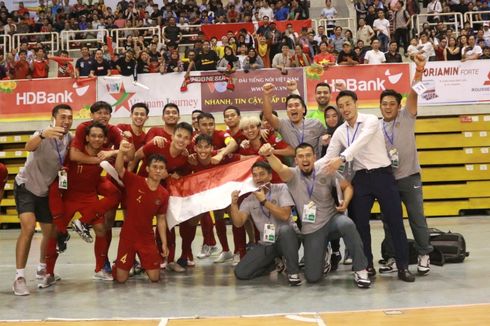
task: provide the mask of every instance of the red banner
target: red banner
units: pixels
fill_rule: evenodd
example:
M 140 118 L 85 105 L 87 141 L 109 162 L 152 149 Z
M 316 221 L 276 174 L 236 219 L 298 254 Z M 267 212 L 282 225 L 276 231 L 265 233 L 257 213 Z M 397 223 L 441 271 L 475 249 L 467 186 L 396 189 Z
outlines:
M 345 84 L 347 89 L 354 91 L 357 93 L 359 99 L 358 103 L 361 108 L 374 108 L 379 107 L 379 98 L 380 92 L 386 89 L 393 89 L 402 94 L 408 93 L 410 86 L 410 81 L 409 64 L 379 64 L 377 65 L 339 66 L 329 67 L 326 71 L 317 65 L 307 67 L 305 72 L 307 91 L 307 101 L 309 106 L 316 107 L 315 92 L 315 85 L 321 82 L 326 82 L 332 86 L 332 92 L 331 103 L 335 105 L 335 100 L 338 93 L 333 86 L 338 82 Z
M 205 37 L 208 41 L 211 37 L 215 37 L 220 41 L 221 37 L 227 35 L 227 32 L 231 31 L 236 35 L 240 30 L 244 28 L 250 33 L 254 33 L 255 29 L 253 23 L 230 23 L 228 24 L 217 24 L 201 25 L 201 30 L 205 35 Z
M 300 33 L 301 33 L 302 28 L 309 28 L 313 25 L 311 19 L 307 19 L 305 20 L 296 20 L 274 21 L 275 24 L 276 22 L 276 27 L 279 31 L 284 32 L 286 29 L 288 24 L 291 24 L 295 32 Z
M 221 112 L 227 107 L 231 105 L 239 107 L 242 111 L 262 111 L 262 86 L 266 83 L 272 83 L 277 87 L 273 97 L 273 106 L 275 110 L 280 110 L 285 109 L 285 100 L 289 93 L 286 86 L 287 79 L 293 79 L 297 81 L 299 91 L 303 96 L 304 82 L 302 68 L 288 69 L 288 75 L 283 75 L 279 69 L 268 69 L 256 70 L 249 73 L 238 71 L 230 75 L 233 80 L 235 87 L 233 91 L 227 90 L 227 82 L 201 84 L 202 110 L 206 112 Z M 201 77 L 205 77 L 209 73 L 201 72 Z
M 8 121 L 45 120 L 50 118 L 52 109 L 55 105 L 64 103 L 70 105 L 73 109 L 74 118 L 88 118 L 90 113 L 89 108 L 92 103 L 96 101 L 96 80 L 92 79 L 77 84 L 74 79 L 68 78 L 58 78 L 56 79 L 47 79 L 0 81 L 0 121 Z

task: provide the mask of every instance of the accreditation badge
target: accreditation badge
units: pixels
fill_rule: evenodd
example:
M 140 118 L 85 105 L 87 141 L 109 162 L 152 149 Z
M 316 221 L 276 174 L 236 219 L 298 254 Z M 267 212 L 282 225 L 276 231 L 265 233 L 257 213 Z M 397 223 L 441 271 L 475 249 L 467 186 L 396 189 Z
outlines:
M 64 170 L 59 170 L 58 173 L 58 177 L 59 189 L 64 189 L 64 190 L 68 189 L 68 183 L 67 172 Z
M 398 152 L 396 148 L 394 148 L 389 151 L 389 157 L 391 161 L 391 166 L 394 168 L 398 168 L 399 166 L 399 157 Z
M 275 225 L 273 224 L 265 224 L 264 227 L 263 237 L 263 241 L 267 243 L 274 243 L 276 239 L 275 230 Z
M 308 204 L 304 205 L 302 217 L 302 222 L 305 223 L 315 223 L 316 221 L 316 206 L 313 201 L 310 201 Z

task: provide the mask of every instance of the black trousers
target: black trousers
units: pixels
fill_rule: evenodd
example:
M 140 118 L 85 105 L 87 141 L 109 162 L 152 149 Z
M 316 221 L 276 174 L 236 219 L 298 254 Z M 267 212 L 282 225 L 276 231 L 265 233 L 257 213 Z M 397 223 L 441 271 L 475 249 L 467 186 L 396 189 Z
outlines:
M 397 43 L 399 48 L 400 47 L 403 47 L 405 54 L 407 51 L 407 50 L 409 43 L 409 33 L 408 29 L 402 28 L 398 28 L 400 29 L 396 29 L 394 33 L 394 39 Z
M 407 239 L 403 223 L 401 201 L 398 189 L 390 166 L 371 170 L 363 170 L 357 171 L 352 183 L 354 188 L 354 195 L 349 206 L 349 214 L 355 224 L 363 242 L 364 250 L 365 255 L 368 261 L 368 266 L 373 268 L 373 256 L 371 246 L 371 237 L 369 221 L 374 200 L 377 199 L 380 205 L 382 212 L 391 234 L 395 251 L 395 257 L 398 269 L 406 269 L 408 266 L 408 246 Z

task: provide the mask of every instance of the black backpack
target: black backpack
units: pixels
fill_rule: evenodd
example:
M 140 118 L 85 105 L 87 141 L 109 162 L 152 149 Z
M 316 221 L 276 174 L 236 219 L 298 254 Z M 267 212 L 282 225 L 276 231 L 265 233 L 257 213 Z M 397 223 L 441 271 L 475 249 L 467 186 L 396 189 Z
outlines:
M 431 243 L 435 250 L 430 255 L 430 259 L 432 264 L 441 266 L 445 263 L 459 263 L 463 262 L 465 258 L 469 256 L 469 252 L 466 251 L 466 243 L 464 237 L 460 233 L 444 232 L 438 229 L 433 228 L 429 228 L 430 238 Z

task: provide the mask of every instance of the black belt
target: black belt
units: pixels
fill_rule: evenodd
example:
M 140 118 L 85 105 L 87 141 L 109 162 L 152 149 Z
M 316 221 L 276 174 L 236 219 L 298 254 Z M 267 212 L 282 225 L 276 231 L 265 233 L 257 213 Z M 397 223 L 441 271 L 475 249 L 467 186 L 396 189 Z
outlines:
M 362 169 L 355 172 L 357 173 L 365 173 L 369 174 L 378 172 L 391 171 L 392 169 L 390 164 L 389 166 L 377 168 L 371 169 Z

